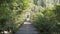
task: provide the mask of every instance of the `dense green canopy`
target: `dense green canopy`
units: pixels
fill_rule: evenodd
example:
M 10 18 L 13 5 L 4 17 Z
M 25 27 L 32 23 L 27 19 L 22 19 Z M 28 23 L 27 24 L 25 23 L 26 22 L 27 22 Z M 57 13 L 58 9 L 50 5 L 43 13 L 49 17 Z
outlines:
M 24 21 L 26 17 L 25 14 L 26 13 L 29 6 L 29 0 L 0 0 L 0 31 L 2 30 L 2 31 L 7 30 L 8 31 L 8 30 L 12 30 L 13 33 L 15 30 L 17 30 L 18 27 L 19 27 Z M 24 18 L 23 18 L 24 17 Z M 0 33 L 1 33 L 1 32 Z

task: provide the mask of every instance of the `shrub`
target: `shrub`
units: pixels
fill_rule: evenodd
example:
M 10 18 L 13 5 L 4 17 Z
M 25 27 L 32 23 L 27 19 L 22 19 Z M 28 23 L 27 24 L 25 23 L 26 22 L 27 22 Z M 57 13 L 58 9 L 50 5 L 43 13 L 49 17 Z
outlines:
M 34 15 L 31 19 L 32 24 L 43 34 L 52 34 L 57 31 L 57 22 L 55 12 L 54 14 L 53 9 L 51 9 L 48 7 L 49 8 L 45 8 L 45 10 L 41 12 L 41 10 L 39 13 L 35 14 Z
M 4 30 L 14 32 L 19 28 L 20 25 L 21 27 L 21 23 L 22 25 L 26 17 L 25 15 L 27 11 L 28 6 L 29 4 L 28 5 L 28 0 L 22 0 L 24 1 L 20 0 L 0 0 L 0 34 L 2 30 L 3 31 L 6 31 Z
M 53 10 L 56 16 L 56 18 L 60 23 L 60 18 L 59 20 L 60 16 L 60 5 L 55 5 L 55 9 Z

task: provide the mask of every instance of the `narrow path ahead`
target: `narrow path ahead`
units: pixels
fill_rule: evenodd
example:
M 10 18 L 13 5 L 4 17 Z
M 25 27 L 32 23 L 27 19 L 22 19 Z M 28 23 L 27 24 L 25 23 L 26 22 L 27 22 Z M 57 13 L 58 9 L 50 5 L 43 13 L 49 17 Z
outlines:
M 39 33 L 36 28 L 32 25 L 31 24 L 30 22 L 24 22 L 24 23 L 15 34 L 39 34 Z

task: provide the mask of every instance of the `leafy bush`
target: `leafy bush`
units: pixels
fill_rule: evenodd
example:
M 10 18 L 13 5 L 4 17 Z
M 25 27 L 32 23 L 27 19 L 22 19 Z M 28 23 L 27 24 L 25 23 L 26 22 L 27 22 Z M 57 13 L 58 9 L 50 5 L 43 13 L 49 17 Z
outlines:
M 0 0 L 0 34 L 1 32 L 6 30 L 7 31 L 15 32 L 21 24 L 23 24 L 24 21 L 26 17 L 25 14 L 27 12 L 28 4 L 29 6 L 28 1 L 29 0 L 23 0 L 25 1 L 19 0 Z M 2 1 L 2 2 L 1 3 L 1 1 Z M 20 2 L 21 1 L 23 2 Z
M 60 21 L 59 17 L 60 19 L 60 5 L 55 5 L 55 9 L 53 10 L 56 15 L 56 19 L 59 21 Z
M 31 21 L 34 26 L 42 33 L 40 34 L 54 34 L 54 32 L 58 32 L 58 28 L 59 30 L 58 26 L 59 27 L 57 23 L 59 23 L 57 21 L 55 12 L 53 10 L 56 8 L 53 8 L 49 7 L 51 8 L 47 7 L 47 8 L 44 9 L 46 10 L 38 12 L 37 15 L 35 12 L 34 15 L 32 13 Z

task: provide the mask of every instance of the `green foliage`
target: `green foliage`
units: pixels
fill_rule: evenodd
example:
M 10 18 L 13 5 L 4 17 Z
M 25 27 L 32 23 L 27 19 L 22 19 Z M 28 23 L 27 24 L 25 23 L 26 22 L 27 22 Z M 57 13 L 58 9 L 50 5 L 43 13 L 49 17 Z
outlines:
M 59 32 L 59 26 L 60 26 L 57 21 L 58 21 L 56 17 L 56 14 L 55 14 L 54 10 L 56 11 L 57 9 L 55 10 L 55 8 L 52 8 L 52 7 L 47 7 L 47 8 L 45 8 L 45 10 L 42 11 L 40 10 L 40 12 L 38 12 L 37 14 L 34 13 L 34 14 L 32 14 L 31 21 L 33 25 L 41 32 L 41 34 L 54 34 L 54 32 Z M 58 11 L 56 12 L 58 14 L 59 12 Z M 59 8 L 58 8 L 59 9 Z M 58 13 L 57 12 L 58 12 Z
M 10 31 L 15 32 L 18 28 L 24 21 L 26 17 L 25 14 L 27 11 L 29 5 L 29 1 L 27 0 L 0 0 L 0 34 L 2 29 L 2 31 L 8 30 L 6 31 L 8 31 L 12 30 Z
M 56 15 L 56 19 L 60 22 L 60 5 L 55 5 L 55 9 L 53 10 Z
M 33 0 L 35 5 L 37 5 L 37 1 L 39 0 Z

